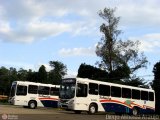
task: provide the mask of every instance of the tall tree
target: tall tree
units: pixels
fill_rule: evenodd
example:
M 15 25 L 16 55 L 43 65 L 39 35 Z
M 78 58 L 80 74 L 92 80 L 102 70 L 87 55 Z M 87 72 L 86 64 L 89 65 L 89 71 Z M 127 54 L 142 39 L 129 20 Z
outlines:
M 98 61 L 99 68 L 100 67 L 107 70 L 109 73 L 110 74 L 114 71 L 118 69 L 120 67 L 128 65 L 130 72 L 127 73 L 133 73 L 137 70 L 141 68 L 146 67 L 148 61 L 147 60 L 143 53 L 139 53 L 138 49 L 139 41 L 135 41 L 127 40 L 124 41 L 120 40 L 119 35 L 121 34 L 121 30 L 118 30 L 118 26 L 120 19 L 120 17 L 116 17 L 115 14 L 115 10 L 117 9 L 105 8 L 104 10 L 99 12 L 99 16 L 103 18 L 106 21 L 100 27 L 100 31 L 101 31 L 103 35 L 100 42 L 98 44 L 96 50 L 96 54 L 102 59 L 99 63 Z
M 49 82 L 53 84 L 60 84 L 60 80 L 67 74 L 67 69 L 66 64 L 65 66 L 62 62 L 56 61 L 50 61 L 49 63 L 52 68 L 52 69 L 49 73 Z
M 120 18 L 119 17 L 115 17 L 114 15 L 115 9 L 113 9 L 105 8 L 103 12 L 101 11 L 99 12 L 99 16 L 103 18 L 106 22 L 106 24 L 104 23 L 100 26 L 100 30 L 103 34 L 103 35 L 100 42 L 98 44 L 96 52 L 98 56 L 102 58 L 101 67 L 105 67 L 106 68 L 107 66 L 108 71 L 111 72 L 112 72 L 112 69 L 113 71 L 115 64 L 116 66 L 117 57 L 115 51 L 115 43 L 119 34 L 121 33 L 121 31 L 117 29 L 117 26 Z
M 155 89 L 156 103 L 156 113 L 159 114 L 160 114 L 160 101 L 159 103 L 160 99 L 160 62 L 157 62 L 154 66 L 153 71 L 154 75 L 153 86 L 154 91 Z
M 47 83 L 47 74 L 46 69 L 44 65 L 41 65 L 40 69 L 39 67 L 38 76 L 38 82 L 45 83 Z

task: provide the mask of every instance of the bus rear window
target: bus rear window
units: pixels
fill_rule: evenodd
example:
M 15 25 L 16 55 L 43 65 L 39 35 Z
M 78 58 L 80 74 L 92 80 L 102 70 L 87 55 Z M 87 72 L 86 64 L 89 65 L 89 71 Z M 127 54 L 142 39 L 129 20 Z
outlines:
M 149 92 L 149 99 L 150 101 L 154 101 L 154 93 L 153 92 Z

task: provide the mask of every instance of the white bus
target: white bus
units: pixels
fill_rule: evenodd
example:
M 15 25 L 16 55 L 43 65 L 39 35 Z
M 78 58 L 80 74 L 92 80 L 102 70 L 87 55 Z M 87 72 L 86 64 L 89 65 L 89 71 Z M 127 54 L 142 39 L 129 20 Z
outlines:
M 24 81 L 14 81 L 12 84 L 10 93 L 9 98 L 9 102 L 14 105 L 20 105 L 25 107 L 29 107 L 33 109 L 37 107 L 58 107 L 59 91 L 60 86 L 59 85 L 45 84 L 32 82 Z
M 90 114 L 93 114 L 97 112 L 113 112 L 121 114 L 130 114 L 134 115 L 141 114 L 149 114 L 154 113 L 155 109 L 155 95 L 154 90 L 150 89 L 135 87 L 124 85 L 117 84 L 106 82 L 97 81 L 84 78 L 66 78 L 68 79 L 63 79 L 61 84 L 60 87 L 60 104 L 59 102 L 60 107 L 66 109 L 71 110 L 76 112 L 74 113 L 81 113 L 81 111 L 86 111 Z

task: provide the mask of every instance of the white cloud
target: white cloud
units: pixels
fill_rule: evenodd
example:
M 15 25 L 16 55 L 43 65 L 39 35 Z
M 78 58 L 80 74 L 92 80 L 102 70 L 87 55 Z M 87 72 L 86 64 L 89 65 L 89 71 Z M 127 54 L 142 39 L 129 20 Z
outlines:
M 8 23 L 0 22 L 0 39 L 4 41 L 20 42 L 29 43 L 33 42 L 34 40 L 41 39 L 39 40 L 44 39 L 51 36 L 55 36 L 60 34 L 64 32 L 70 31 L 71 27 L 69 24 L 53 22 L 49 22 L 33 21 L 35 22 L 26 23 L 26 25 L 20 24 L 19 25 L 16 29 L 10 27 Z
M 103 20 L 97 14 L 99 10 L 103 10 L 103 8 L 108 7 L 117 7 L 117 15 L 121 17 L 121 25 L 125 28 L 133 27 L 137 28 L 146 27 L 160 28 L 160 13 L 159 0 L 145 0 L 137 1 L 139 0 L 133 1 L 123 0 L 119 1 L 107 0 L 103 0 L 99 1 L 95 0 L 72 0 L 68 1 L 54 0 L 40 0 L 42 1 L 36 0 L 12 0 L 8 1 L 4 0 L 0 0 L 0 19 L 1 17 L 0 26 L 0 40 L 7 41 L 16 42 L 20 42 L 29 43 L 38 40 L 45 39 L 49 37 L 59 35 L 65 32 L 69 32 L 72 35 L 89 35 L 87 34 L 94 35 L 98 32 L 99 26 Z
M 160 33 L 154 33 L 152 34 L 147 34 L 142 36 L 136 37 L 131 37 L 128 39 L 135 40 L 139 40 L 141 42 L 140 46 L 140 50 L 146 52 L 154 52 L 155 53 L 159 51 L 160 49 Z
M 63 56 L 95 56 L 95 47 L 90 47 L 86 48 L 75 48 L 69 49 L 71 48 L 65 49 L 67 48 L 62 48 L 59 52 L 60 55 Z

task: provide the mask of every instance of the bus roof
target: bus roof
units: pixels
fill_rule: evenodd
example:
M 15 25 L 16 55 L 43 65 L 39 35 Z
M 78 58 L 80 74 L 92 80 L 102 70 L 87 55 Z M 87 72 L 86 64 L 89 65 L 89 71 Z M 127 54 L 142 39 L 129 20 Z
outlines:
M 41 86 L 39 85 L 46 86 L 59 87 L 61 86 L 59 85 L 47 84 L 43 83 L 39 83 L 27 81 L 14 81 L 11 83 L 15 83 L 23 85 L 36 85 Z
M 100 84 L 102 84 L 114 86 L 128 88 L 133 89 L 142 90 L 154 92 L 154 90 L 153 89 L 145 88 L 137 87 L 126 85 L 118 84 L 116 83 L 106 82 L 95 80 L 90 79 L 86 78 L 81 78 L 77 77 L 76 79 L 79 81 L 86 83 L 90 82 Z M 69 79 L 68 77 L 67 79 Z M 72 79 L 73 79 L 73 78 L 72 77 Z

